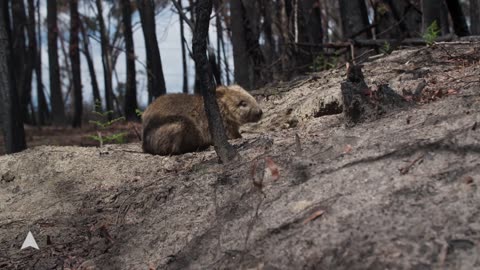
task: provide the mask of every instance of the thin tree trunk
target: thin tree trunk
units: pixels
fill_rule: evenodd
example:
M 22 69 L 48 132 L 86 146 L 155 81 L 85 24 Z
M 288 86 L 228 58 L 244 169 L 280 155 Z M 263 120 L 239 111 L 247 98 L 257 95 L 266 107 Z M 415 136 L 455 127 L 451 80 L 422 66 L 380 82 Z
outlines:
M 31 89 L 32 73 L 34 60 L 30 46 L 27 49 L 27 42 L 25 38 L 25 34 L 27 29 L 27 18 L 25 8 L 24 1 L 12 1 L 13 33 L 14 31 L 13 40 L 13 53 L 16 65 L 14 65 L 16 84 L 19 92 L 23 121 L 26 123 L 31 123 L 29 112 L 29 104 L 31 101 Z
M 30 85 L 28 89 L 24 89 L 30 97 L 29 103 L 32 105 L 31 96 L 32 89 L 31 84 L 33 71 L 34 67 L 36 71 L 37 54 L 38 50 L 37 47 L 37 43 L 35 29 L 36 24 L 35 23 L 35 9 L 34 5 L 33 0 L 28 0 L 27 3 L 28 10 L 27 23 L 27 33 L 29 42 L 28 45 L 28 50 L 26 66 L 27 71 L 25 72 L 29 74 L 30 80 Z M 31 117 L 31 121 L 34 122 L 35 120 L 35 112 L 36 111 L 32 110 Z M 33 105 L 28 107 L 33 109 Z M 37 81 L 38 84 L 38 78 Z M 41 79 L 40 82 L 41 85 Z
M 371 37 L 371 32 L 364 29 L 367 29 L 369 25 L 367 9 L 364 0 L 340 0 L 339 2 L 340 12 L 342 23 L 343 36 L 347 39 L 356 37 L 369 38 Z
M 71 67 L 73 83 L 74 107 L 74 112 L 72 126 L 75 127 L 81 127 L 82 123 L 83 105 L 82 86 L 81 77 L 79 43 L 79 35 L 80 19 L 78 11 L 78 0 L 70 0 L 70 45 L 69 50 L 71 62 Z
M 263 0 L 261 1 L 262 5 L 262 14 L 264 19 L 263 24 L 263 31 L 265 38 L 266 63 L 269 66 L 271 66 L 273 62 L 274 56 L 276 52 L 273 32 L 272 28 L 273 24 L 272 14 L 273 12 L 272 8 L 272 4 L 270 0 Z
M 304 0 L 299 3 L 299 11 L 300 15 L 298 21 L 298 41 L 321 45 L 323 42 L 323 30 L 321 18 L 321 8 L 319 0 Z M 314 58 L 324 53 L 322 49 L 319 45 L 318 47 L 310 47 L 308 51 L 304 49 L 297 49 L 295 57 L 296 61 L 296 70 L 303 72 L 309 71 L 311 63 L 313 62 Z
M 8 1 L 3 1 L 0 5 L 0 113 L 3 135 L 6 151 L 6 153 L 13 153 L 21 151 L 26 148 L 24 128 L 22 122 L 18 97 L 14 77 L 12 70 L 12 54 L 9 13 L 8 8 Z
M 470 35 L 470 31 L 469 31 L 465 16 L 461 6 L 459 0 L 446 0 L 446 3 L 452 19 L 454 31 L 455 31 L 455 34 L 461 37 Z
M 123 19 L 124 35 L 125 39 L 127 76 L 126 87 L 124 110 L 125 116 L 128 121 L 134 120 L 132 121 L 138 120 L 138 117 L 136 113 L 137 106 L 137 99 L 136 78 L 135 57 L 134 44 L 132 31 L 131 16 L 132 13 L 130 0 L 121 0 Z
M 227 163 L 235 159 L 239 154 L 228 141 L 224 128 L 222 119 L 216 99 L 216 87 L 214 83 L 207 57 L 207 41 L 210 16 L 212 9 L 212 0 L 199 0 L 196 11 L 197 15 L 197 22 L 195 26 L 195 30 L 193 40 L 193 53 L 195 61 L 196 74 L 198 74 L 199 80 L 199 86 L 203 97 L 205 109 L 208 120 L 209 128 L 217 155 L 223 163 Z
M 479 35 L 480 33 L 480 0 L 470 0 L 470 19 L 471 31 L 472 35 Z
M 102 101 L 99 88 L 96 74 L 94 65 L 90 51 L 89 39 L 84 26 L 81 22 L 80 27 L 82 34 L 83 45 L 83 49 L 82 51 L 87 61 L 87 64 L 91 80 L 92 90 L 93 100 L 93 104 L 97 105 L 101 107 Z
M 102 61 L 104 72 L 105 97 L 106 107 L 106 111 L 113 111 L 113 98 L 112 75 L 112 66 L 110 50 L 109 45 L 109 37 L 106 29 L 105 22 L 103 18 L 103 13 L 102 0 L 96 0 L 97 10 L 98 14 L 97 18 L 100 26 L 101 44 L 102 56 Z M 111 120 L 112 118 L 112 114 L 108 114 L 108 118 Z
M 147 61 L 148 87 L 149 94 L 151 99 L 155 98 L 166 93 L 166 89 L 164 76 L 162 66 L 161 58 L 156 35 L 155 16 L 154 12 L 155 8 L 154 2 L 151 0 L 137 0 L 138 7 L 140 14 L 141 22 L 145 40 Z
M 439 10 L 441 23 L 439 24 L 441 29 L 442 35 L 446 35 L 450 33 L 450 26 L 449 13 L 448 8 L 445 1 L 440 1 L 441 3 L 441 9 Z
M 216 61 L 218 72 L 218 77 L 217 84 L 222 84 L 222 74 L 221 63 L 222 65 L 221 56 L 221 44 L 223 37 L 223 28 L 221 19 L 221 15 L 219 11 L 221 2 L 221 0 L 214 0 L 214 8 L 216 16 L 215 20 L 217 36 L 216 60 Z
M 186 47 L 185 49 L 186 43 L 184 27 L 184 22 L 183 18 L 180 13 L 182 11 L 179 11 L 180 34 L 180 38 L 182 54 L 182 60 L 183 80 L 183 93 L 188 93 L 188 75 L 187 62 Z M 181 10 L 182 8 L 182 0 L 178 0 L 178 4 L 180 8 Z
M 227 85 L 229 85 L 231 84 L 230 75 L 230 66 L 228 62 L 228 59 L 226 55 L 225 44 L 225 42 L 222 35 L 221 43 L 223 58 L 225 67 L 226 79 Z
M 67 47 L 66 46 L 66 40 L 64 36 L 65 35 L 59 35 L 59 37 L 61 52 L 63 55 L 63 60 L 64 66 L 60 66 L 60 72 L 62 80 L 61 81 L 61 85 L 65 87 L 67 90 L 64 96 L 63 104 L 68 104 L 71 97 L 72 92 L 73 88 L 73 82 L 71 68 L 70 58 Z M 64 78 L 65 75 L 68 79 L 67 85 L 65 86 L 63 78 Z M 68 111 L 72 108 L 66 108 L 66 112 L 70 112 Z
M 190 19 L 193 24 L 194 26 L 196 22 L 196 13 L 195 15 L 196 9 L 196 5 L 195 0 L 187 0 L 189 1 L 190 15 L 191 15 Z M 193 32 L 193 29 L 192 30 Z
M 385 38 L 389 39 L 406 37 L 408 34 L 408 30 L 403 20 L 406 19 L 399 16 L 395 5 L 393 5 L 391 0 L 382 0 L 374 2 L 374 18 L 375 30 L 376 38 Z
M 253 83 L 250 79 L 250 72 L 253 68 L 249 58 L 248 47 L 246 39 L 244 16 L 245 18 L 245 11 L 241 0 L 230 0 L 231 23 L 232 39 L 233 50 L 234 66 L 234 72 L 235 82 L 241 86 L 247 89 L 253 88 Z
M 423 18 L 422 16 L 423 24 L 423 32 L 425 32 L 428 27 L 431 26 L 435 20 L 443 36 L 449 32 L 448 25 L 448 11 L 446 10 L 446 6 L 444 1 L 434 0 L 422 0 L 422 6 Z
M 58 38 L 57 15 L 57 7 L 55 1 L 47 1 L 47 13 L 48 35 L 48 48 L 50 87 L 50 100 L 52 111 L 52 120 L 53 124 L 58 125 L 64 125 L 66 120 L 65 115 L 65 109 L 63 101 L 61 86 L 60 81 L 60 75 L 58 59 L 58 46 L 57 42 Z
M 38 122 L 39 125 L 45 125 L 50 118 L 50 114 L 45 94 L 44 89 L 42 74 L 41 56 L 42 52 L 41 47 L 42 46 L 41 27 L 42 24 L 41 19 L 39 1 L 41 0 L 37 0 L 37 26 L 38 28 L 37 33 L 34 32 L 34 35 L 38 37 L 37 45 L 35 59 L 35 63 L 37 94 L 37 100 Z M 29 10 L 29 16 L 34 17 L 35 8 L 33 4 L 33 0 L 28 0 Z M 35 32 L 35 27 L 33 27 L 33 31 Z

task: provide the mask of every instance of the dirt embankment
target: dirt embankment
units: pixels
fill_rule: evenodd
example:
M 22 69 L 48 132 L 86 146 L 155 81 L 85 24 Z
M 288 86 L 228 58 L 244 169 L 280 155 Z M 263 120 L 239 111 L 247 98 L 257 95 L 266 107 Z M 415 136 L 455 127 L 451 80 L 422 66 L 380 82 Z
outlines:
M 335 70 L 316 74 L 256 92 L 262 96 L 266 114 L 263 122 L 245 129 L 244 138 L 234 141 L 243 158 L 241 163 L 226 168 L 217 164 L 213 150 L 172 157 L 153 156 L 142 153 L 139 144 L 107 146 L 103 148 L 41 146 L 17 154 L 0 157 L 0 268 L 7 269 L 181 269 L 480 269 L 480 72 L 478 43 L 456 43 L 427 48 L 403 50 L 365 65 L 364 72 L 369 86 L 387 84 L 408 99 L 418 90 L 424 94 L 409 106 L 387 113 L 379 119 L 346 128 L 341 113 L 340 83 L 345 77 L 345 70 Z M 40 250 L 19 250 L 28 230 L 36 237 Z

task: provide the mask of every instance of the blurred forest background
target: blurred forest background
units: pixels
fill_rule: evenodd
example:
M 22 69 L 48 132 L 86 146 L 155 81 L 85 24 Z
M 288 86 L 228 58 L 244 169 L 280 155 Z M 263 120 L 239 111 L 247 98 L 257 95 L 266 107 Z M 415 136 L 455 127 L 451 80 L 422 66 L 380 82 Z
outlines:
M 2 122 L 22 123 L 32 126 L 71 126 L 78 129 L 96 117 L 92 111 L 102 112 L 110 120 L 122 117 L 130 121 L 139 121 L 139 112 L 155 98 L 168 92 L 197 93 L 192 55 L 191 40 L 195 25 L 197 0 L 67 0 L 61 1 L 11 0 L 2 2 L 2 48 L 7 65 L 1 67 L 0 73 L 6 74 L 10 71 L 12 79 L 10 85 L 1 84 L 4 99 L 0 100 L 4 109 L 10 108 L 14 118 Z M 399 46 L 425 45 L 433 40 L 450 40 L 457 36 L 479 35 L 480 29 L 480 0 L 254 0 L 213 0 L 214 9 L 211 15 L 209 38 L 209 58 L 217 85 L 237 83 L 248 90 L 257 89 L 275 82 L 288 80 L 295 76 L 337 67 L 350 60 L 360 63 L 373 55 L 390 52 Z M 19 101 L 7 104 L 5 96 Z

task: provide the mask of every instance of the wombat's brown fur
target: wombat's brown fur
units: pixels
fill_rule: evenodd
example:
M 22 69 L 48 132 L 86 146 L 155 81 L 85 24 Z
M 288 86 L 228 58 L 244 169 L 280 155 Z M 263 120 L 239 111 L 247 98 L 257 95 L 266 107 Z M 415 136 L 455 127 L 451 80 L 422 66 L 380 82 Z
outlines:
M 146 109 L 142 116 L 143 138 L 143 150 L 149 153 L 163 155 L 179 154 L 201 150 L 213 144 L 208 127 L 208 122 L 204 108 L 204 102 L 202 96 L 197 95 L 179 94 L 168 94 L 159 97 Z M 262 111 L 254 98 L 246 91 L 241 87 L 237 85 L 227 86 L 219 86 L 216 91 L 217 100 L 227 134 L 229 139 L 240 138 L 239 127 L 243 124 L 250 122 L 257 122 L 262 117 Z

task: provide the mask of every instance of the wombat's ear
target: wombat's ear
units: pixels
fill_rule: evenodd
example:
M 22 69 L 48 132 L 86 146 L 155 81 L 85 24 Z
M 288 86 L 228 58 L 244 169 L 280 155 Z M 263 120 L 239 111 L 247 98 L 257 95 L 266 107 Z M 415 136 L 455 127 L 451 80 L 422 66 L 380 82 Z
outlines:
M 216 97 L 219 98 L 223 97 L 226 93 L 227 90 L 228 92 L 228 88 L 224 86 L 218 86 L 216 89 Z

